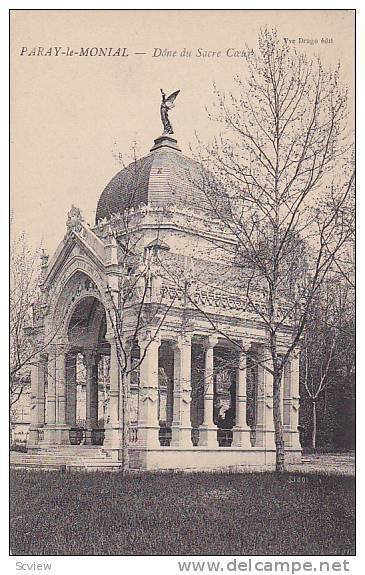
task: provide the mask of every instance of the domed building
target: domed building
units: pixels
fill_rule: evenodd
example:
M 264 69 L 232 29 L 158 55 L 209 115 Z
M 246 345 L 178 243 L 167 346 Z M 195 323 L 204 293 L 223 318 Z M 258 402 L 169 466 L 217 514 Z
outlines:
M 198 207 L 204 207 L 207 203 L 205 193 L 197 186 L 193 187 L 194 182 L 199 182 L 202 168 L 197 162 L 183 155 L 177 145 L 177 141 L 167 135 L 156 140 L 148 155 L 134 162 L 116 174 L 105 188 L 98 202 L 96 213 L 96 224 L 101 219 L 105 218 L 109 219 L 112 213 L 122 213 L 125 209 L 149 204 L 159 206 L 173 205 L 186 207 L 188 205 Z
M 114 176 L 103 191 L 97 204 L 95 225 L 85 224 L 79 208 L 72 207 L 68 215 L 65 235 L 52 258 L 43 255 L 39 302 L 34 304 L 31 331 L 40 351 L 32 371 L 31 395 L 32 400 L 28 450 L 47 461 L 100 468 L 127 467 L 134 469 L 207 469 L 231 467 L 275 467 L 275 450 L 272 405 L 272 375 L 262 367 L 267 358 L 264 327 L 250 310 L 239 288 L 238 273 L 225 247 L 234 245 L 234 239 L 212 215 L 205 190 L 212 182 L 212 176 L 198 163 L 183 155 L 175 139 L 166 134 L 156 139 L 148 155 L 137 160 Z M 284 372 L 282 406 L 284 432 L 288 458 L 295 461 L 300 455 L 298 428 L 299 398 L 299 358 L 295 354 Z

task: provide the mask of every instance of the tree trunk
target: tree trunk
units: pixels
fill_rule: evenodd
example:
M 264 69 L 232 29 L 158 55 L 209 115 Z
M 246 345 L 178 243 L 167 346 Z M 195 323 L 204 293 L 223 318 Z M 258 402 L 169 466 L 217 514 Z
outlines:
M 273 414 L 275 434 L 276 456 L 276 472 L 281 473 L 285 471 L 285 456 L 284 441 L 282 424 L 281 415 L 281 396 L 280 392 L 282 375 L 281 372 L 275 372 L 273 380 Z
M 121 449 L 122 473 L 123 473 L 129 470 L 129 382 L 128 378 L 125 373 L 122 373 L 120 382 L 121 388 L 121 412 L 120 416 L 121 424 Z
M 317 419 L 316 402 L 314 399 L 312 402 L 312 416 L 313 420 L 312 437 L 312 446 L 313 450 L 316 450 L 317 430 Z

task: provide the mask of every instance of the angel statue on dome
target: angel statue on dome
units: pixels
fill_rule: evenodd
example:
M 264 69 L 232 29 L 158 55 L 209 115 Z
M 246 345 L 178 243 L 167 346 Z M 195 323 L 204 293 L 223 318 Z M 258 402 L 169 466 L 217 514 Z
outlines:
M 163 90 L 161 88 L 162 100 L 160 109 L 161 117 L 164 129 L 163 135 L 170 134 L 174 134 L 173 129 L 168 117 L 168 113 L 170 109 L 174 107 L 174 102 L 176 98 L 180 91 L 180 90 L 175 91 L 167 97 Z

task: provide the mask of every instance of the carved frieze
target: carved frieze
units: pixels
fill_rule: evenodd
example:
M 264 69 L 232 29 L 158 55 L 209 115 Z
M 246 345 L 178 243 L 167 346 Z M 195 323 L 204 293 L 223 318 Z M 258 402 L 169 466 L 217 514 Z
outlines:
M 223 293 L 219 288 L 215 289 L 200 289 L 198 288 L 189 292 L 190 299 L 199 307 L 211 307 L 219 309 L 236 311 L 247 314 L 263 315 L 267 312 L 267 308 L 262 296 L 258 300 L 253 303 L 246 298 L 241 297 L 237 295 Z M 169 285 L 161 285 L 161 299 L 173 300 L 180 303 L 185 301 L 185 293 L 184 289 Z M 284 324 L 293 319 L 293 314 L 288 313 L 286 306 L 281 306 L 278 312 L 280 317 L 285 318 Z

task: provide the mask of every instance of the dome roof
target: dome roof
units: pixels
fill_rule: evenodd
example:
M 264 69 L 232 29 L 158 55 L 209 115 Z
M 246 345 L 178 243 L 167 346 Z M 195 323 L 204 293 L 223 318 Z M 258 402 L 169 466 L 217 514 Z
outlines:
M 101 219 L 110 217 L 112 213 L 121 212 L 127 208 L 136 207 L 142 204 L 153 203 L 159 205 L 173 204 L 178 205 L 193 205 L 198 208 L 203 208 L 207 203 L 204 193 L 199 187 L 199 182 L 202 182 L 203 168 L 199 163 L 183 155 L 177 145 L 176 140 L 168 136 L 163 136 L 155 140 L 155 144 L 148 155 L 134 162 L 116 174 L 104 189 L 98 202 L 96 214 L 96 222 Z

